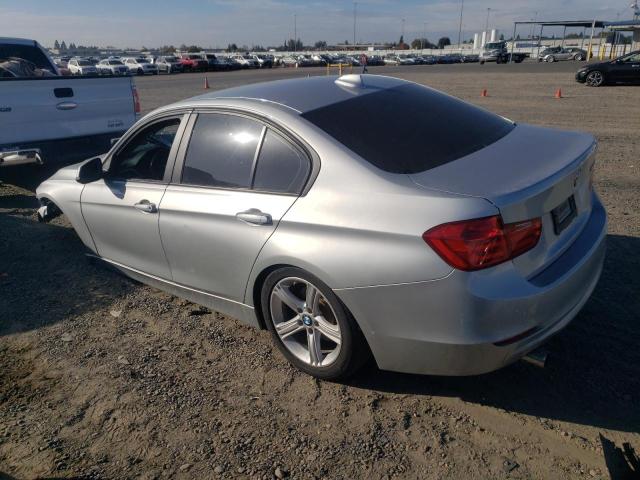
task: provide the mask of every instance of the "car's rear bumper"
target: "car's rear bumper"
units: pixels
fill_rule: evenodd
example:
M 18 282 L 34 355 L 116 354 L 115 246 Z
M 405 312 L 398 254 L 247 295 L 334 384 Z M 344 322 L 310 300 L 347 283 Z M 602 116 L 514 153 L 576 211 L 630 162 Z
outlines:
M 577 314 L 592 293 L 601 273 L 605 253 L 606 213 L 596 198 L 590 219 L 571 247 L 542 272 L 529 279 L 519 277 L 510 263 L 472 274 L 455 270 L 443 279 L 426 282 L 336 290 L 337 294 L 355 316 L 381 369 L 411 373 L 446 375 L 473 375 L 495 370 L 515 361 L 537 347 L 568 324 Z

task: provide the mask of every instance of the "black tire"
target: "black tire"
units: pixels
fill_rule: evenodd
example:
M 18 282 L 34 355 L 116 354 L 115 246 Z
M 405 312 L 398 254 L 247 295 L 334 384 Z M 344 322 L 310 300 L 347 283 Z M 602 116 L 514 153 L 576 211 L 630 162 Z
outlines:
M 584 60 L 584 56 L 581 54 L 577 54 L 574 58 L 575 61 L 582 61 Z
M 137 75 L 142 76 L 144 75 L 144 73 L 143 69 L 139 68 L 137 71 Z
M 604 73 L 598 70 L 592 70 L 586 75 L 585 80 L 585 85 L 592 87 L 599 87 L 605 84 L 606 80 Z
M 298 369 L 314 377 L 326 380 L 335 380 L 347 378 L 355 373 L 370 358 L 370 352 L 364 336 L 350 313 L 331 289 L 317 277 L 301 269 L 293 267 L 286 267 L 271 272 L 264 281 L 261 292 L 261 309 L 265 323 L 272 336 L 273 341 L 286 359 Z M 272 291 L 278 282 L 286 277 L 295 277 L 312 283 L 326 299 L 335 313 L 336 319 L 340 327 L 341 341 L 340 351 L 336 359 L 329 365 L 325 367 L 313 366 L 300 360 L 288 350 L 276 332 L 270 309 L 270 299 Z

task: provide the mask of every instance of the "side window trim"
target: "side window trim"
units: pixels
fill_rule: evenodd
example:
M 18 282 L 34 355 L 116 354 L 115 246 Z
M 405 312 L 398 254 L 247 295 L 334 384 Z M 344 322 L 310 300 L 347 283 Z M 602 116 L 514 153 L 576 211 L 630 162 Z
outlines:
M 170 184 L 171 176 L 179 146 L 181 143 L 191 112 L 187 111 L 169 113 L 154 117 L 148 121 L 135 126 L 134 129 L 129 130 L 109 153 L 107 158 L 103 165 L 103 169 L 107 171 L 110 169 L 113 158 L 125 149 L 131 140 L 144 130 L 158 123 L 174 118 L 179 119 L 180 121 L 169 155 L 162 180 L 153 180 L 137 179 L 127 180 L 130 182 L 161 184 Z
M 183 187 L 238 191 L 243 192 L 251 192 L 287 196 L 305 196 L 313 184 L 320 170 L 320 159 L 316 152 L 295 137 L 277 124 L 269 121 L 259 115 L 253 115 L 247 111 L 213 107 L 192 111 L 188 119 L 185 123 L 185 127 L 170 178 L 169 184 Z M 247 189 L 237 188 L 228 188 L 212 186 L 202 186 L 182 184 L 181 178 L 188 147 L 198 115 L 207 114 L 225 114 L 245 117 L 258 122 L 264 127 L 257 147 L 251 174 L 251 188 Z M 253 186 L 260 153 L 268 130 L 278 135 L 294 148 L 300 151 L 307 160 L 309 165 L 306 181 L 300 191 L 295 193 L 271 192 L 263 190 L 254 190 Z
M 262 146 L 263 146 L 267 130 L 268 130 L 267 126 L 263 123 L 262 124 L 263 128 L 262 129 L 260 137 L 254 156 L 251 169 L 251 178 L 249 190 L 254 190 L 254 185 L 256 172 L 260 154 L 262 150 Z

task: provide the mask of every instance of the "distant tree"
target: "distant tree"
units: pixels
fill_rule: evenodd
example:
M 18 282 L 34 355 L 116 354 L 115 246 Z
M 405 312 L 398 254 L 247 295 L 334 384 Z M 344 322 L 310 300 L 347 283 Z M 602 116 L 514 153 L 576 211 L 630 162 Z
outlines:
M 286 43 L 286 50 L 289 51 L 294 51 L 303 50 L 304 47 L 302 41 L 299 39 L 295 40 L 293 39 L 289 39 Z
M 256 52 L 262 52 L 266 51 L 266 48 L 261 45 L 253 45 L 251 49 L 251 51 Z
M 443 49 L 446 46 L 452 45 L 449 37 L 441 37 L 438 41 L 437 46 L 439 49 Z
M 187 49 L 188 48 L 186 44 L 184 44 L 184 43 L 180 45 L 179 49 L 181 52 L 185 52 Z
M 63 51 L 67 50 L 67 47 L 65 41 L 63 40 L 60 45 L 60 49 Z
M 327 42 L 325 41 L 318 41 L 314 43 L 314 48 L 319 50 L 326 49 L 327 47 Z
M 54 49 L 60 49 L 60 45 L 58 41 L 59 40 L 55 40 L 54 45 Z
M 516 38 L 516 42 L 517 41 L 521 40 L 520 34 L 517 34 Z
M 203 50 L 202 47 L 196 45 L 192 45 L 187 48 L 187 52 L 193 53 L 202 51 Z
M 502 41 L 506 40 L 505 39 L 504 34 L 500 34 L 499 40 Z
M 400 45 L 404 44 L 404 39 L 402 34 L 401 36 L 398 43 Z
M 171 54 L 175 53 L 176 49 L 173 45 L 165 45 L 160 48 L 160 52 L 164 54 Z
M 230 43 L 232 44 L 228 44 L 227 48 L 227 52 L 236 52 L 238 49 L 237 45 L 234 43 Z
M 411 43 L 411 48 L 414 49 L 431 49 L 436 47 L 437 46 L 433 44 L 426 38 L 415 38 Z

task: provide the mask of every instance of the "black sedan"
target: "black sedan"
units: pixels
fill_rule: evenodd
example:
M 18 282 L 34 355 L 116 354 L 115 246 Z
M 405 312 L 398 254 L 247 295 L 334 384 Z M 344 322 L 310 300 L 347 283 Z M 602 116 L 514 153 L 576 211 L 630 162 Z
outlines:
M 635 51 L 610 61 L 586 65 L 576 72 L 575 78 L 577 82 L 584 83 L 589 86 L 598 87 L 605 84 L 626 83 L 640 83 L 640 51 Z

